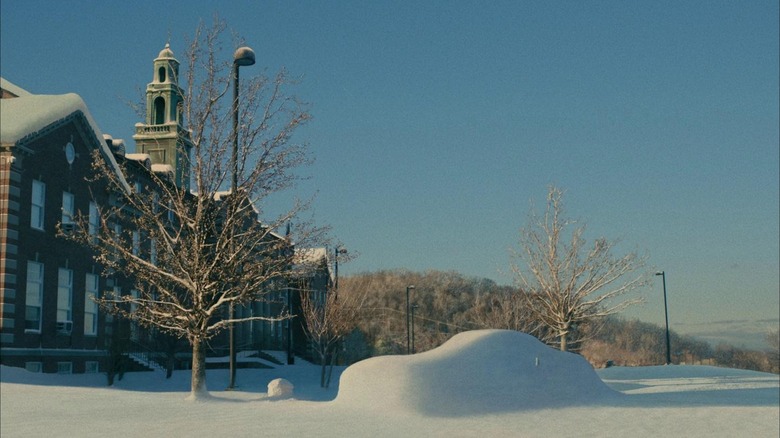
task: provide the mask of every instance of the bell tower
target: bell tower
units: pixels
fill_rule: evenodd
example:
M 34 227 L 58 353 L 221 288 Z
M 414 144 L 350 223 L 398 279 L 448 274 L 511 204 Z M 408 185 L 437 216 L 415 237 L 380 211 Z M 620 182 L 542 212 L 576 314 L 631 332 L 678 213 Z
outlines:
M 183 93 L 178 84 L 179 63 L 175 58 L 168 43 L 153 62 L 154 70 L 152 82 L 147 85 L 146 94 L 146 121 L 135 125 L 136 131 L 134 137 L 137 153 L 149 154 L 153 166 L 162 171 L 170 171 L 174 178 L 174 183 L 180 188 L 189 189 L 190 171 L 190 152 L 192 144 L 188 130 L 184 129 L 182 106 L 183 102 Z

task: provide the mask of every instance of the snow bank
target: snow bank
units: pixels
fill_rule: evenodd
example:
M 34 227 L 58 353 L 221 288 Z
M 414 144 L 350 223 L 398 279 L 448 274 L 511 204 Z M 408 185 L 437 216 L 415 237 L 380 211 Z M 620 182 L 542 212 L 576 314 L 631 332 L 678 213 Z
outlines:
M 336 403 L 386 410 L 398 409 L 436 416 L 458 416 L 588 404 L 599 404 L 618 397 L 618 393 L 608 388 L 601 380 L 587 361 L 580 356 L 551 349 L 530 335 L 506 330 L 481 330 L 458 334 L 437 349 L 416 355 L 375 357 L 355 364 L 346 369 L 341 377 Z
M 210 369 L 206 371 L 212 397 L 200 403 L 184 403 L 190 388 L 190 370 L 178 370 L 167 380 L 164 372 L 131 372 L 109 389 L 104 374 L 71 375 L 35 374 L 19 368 L 0 367 L 0 438 L 64 436 L 103 438 L 113 430 L 125 437 L 173 436 L 223 436 L 246 437 L 266 436 L 367 437 L 405 437 L 409 436 L 464 437 L 600 437 L 609 436 L 654 437 L 658 436 L 713 437 L 780 437 L 780 377 L 776 375 L 710 367 L 670 366 L 626 368 L 615 367 L 596 371 L 611 387 L 626 393 L 607 402 L 596 393 L 592 402 L 550 409 L 516 409 L 514 398 L 504 397 L 516 410 L 497 409 L 484 415 L 438 416 L 422 415 L 407 408 L 401 410 L 383 409 L 388 405 L 382 398 L 388 394 L 398 369 L 375 373 L 376 381 L 364 397 L 369 402 L 359 406 L 345 399 L 340 402 L 329 402 L 337 395 L 334 386 L 324 391 L 319 385 L 321 368 L 297 359 L 295 364 L 268 368 L 250 368 L 237 370 L 238 390 L 224 391 L 230 380 L 229 369 Z M 267 383 L 279 376 L 295 384 L 295 399 L 275 403 L 266 395 Z M 499 362 L 495 353 L 489 351 L 479 357 L 486 373 L 494 372 Z M 454 382 L 457 387 L 477 381 L 474 371 L 468 379 Z M 346 379 L 353 397 L 360 391 L 353 379 Z M 475 392 L 463 390 L 459 392 L 480 402 Z M 540 357 L 540 369 L 551 364 L 550 360 Z M 518 368 L 528 360 L 537 356 L 531 356 L 517 361 Z M 517 384 L 504 380 L 510 391 Z M 341 371 L 338 366 L 334 371 L 334 380 Z M 488 339 L 489 343 L 501 346 L 500 342 Z M 400 359 L 418 359 L 423 354 Z M 442 398 L 438 403 L 447 404 L 450 400 Z M 365 409 L 373 404 L 380 410 Z M 501 375 L 492 378 L 501 383 Z

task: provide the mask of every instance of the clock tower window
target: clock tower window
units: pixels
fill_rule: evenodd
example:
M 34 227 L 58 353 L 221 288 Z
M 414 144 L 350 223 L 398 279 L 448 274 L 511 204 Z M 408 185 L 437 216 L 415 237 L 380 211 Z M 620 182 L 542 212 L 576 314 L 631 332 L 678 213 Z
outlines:
M 162 97 L 158 97 L 154 100 L 155 118 L 155 124 L 159 125 L 165 123 L 165 99 Z

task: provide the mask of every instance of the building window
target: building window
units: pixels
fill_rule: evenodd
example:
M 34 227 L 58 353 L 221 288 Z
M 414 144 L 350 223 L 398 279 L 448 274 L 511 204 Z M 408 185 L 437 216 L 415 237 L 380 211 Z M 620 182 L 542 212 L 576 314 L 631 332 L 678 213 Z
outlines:
M 25 330 L 28 331 L 40 332 L 41 328 L 41 324 L 44 271 L 44 264 L 35 262 L 28 261 L 27 268 L 26 297 L 26 303 Z
M 25 362 L 25 369 L 30 372 L 37 373 L 41 373 L 42 371 L 42 363 L 40 362 Z
M 57 373 L 60 374 L 72 374 L 72 362 L 58 362 L 57 365 Z
M 32 183 L 31 217 L 30 227 L 37 229 L 44 230 L 45 197 L 46 184 L 38 180 L 33 180 Z
M 74 225 L 74 206 L 75 202 L 73 194 L 68 192 L 63 192 L 62 199 L 62 215 L 61 222 L 63 227 L 70 226 Z
M 69 269 L 60 268 L 58 278 L 57 311 L 57 322 L 60 323 L 72 322 L 72 297 L 73 271 Z
M 140 252 L 140 232 L 136 230 L 135 229 L 132 233 L 132 255 L 137 256 L 139 256 Z
M 150 245 L 149 262 L 153 265 L 157 266 L 157 247 L 155 238 L 150 240 Z
M 93 336 L 97 335 L 98 315 L 98 303 L 94 300 L 98 298 L 99 282 L 99 277 L 94 274 L 86 274 L 85 304 L 84 317 L 84 334 Z
M 99 362 L 95 361 L 86 361 L 85 364 L 85 373 L 90 374 L 95 374 L 99 372 Z
M 114 233 L 114 237 L 116 240 L 118 242 L 122 240 L 122 227 L 120 224 L 114 223 L 111 228 L 112 228 Z M 114 261 L 119 260 L 119 247 L 112 247 L 110 250 Z
M 90 202 L 89 207 L 89 229 L 88 229 L 90 236 L 94 236 L 92 237 L 93 243 L 97 243 L 97 236 L 99 229 L 100 224 L 99 221 L 99 216 L 97 206 L 95 202 Z
M 153 101 L 154 109 L 154 113 L 155 117 L 154 124 L 158 125 L 165 124 L 165 99 L 162 97 L 158 97 Z

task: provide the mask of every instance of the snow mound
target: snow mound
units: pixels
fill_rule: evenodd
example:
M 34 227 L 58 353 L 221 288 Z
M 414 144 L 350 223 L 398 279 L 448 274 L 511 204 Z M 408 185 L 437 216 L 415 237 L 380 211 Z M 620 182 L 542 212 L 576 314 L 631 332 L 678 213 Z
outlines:
M 336 403 L 386 410 L 399 409 L 434 416 L 463 416 L 577 405 L 592 405 L 606 402 L 620 394 L 606 386 L 585 359 L 578 355 L 554 350 L 527 334 L 506 330 L 479 330 L 458 334 L 436 349 L 416 355 L 375 357 L 355 364 L 346 369 L 341 376 Z
M 285 379 L 281 378 L 277 378 L 268 383 L 267 388 L 268 389 L 267 393 L 269 398 L 281 399 L 286 398 L 291 398 L 293 395 L 294 387 L 292 383 Z

